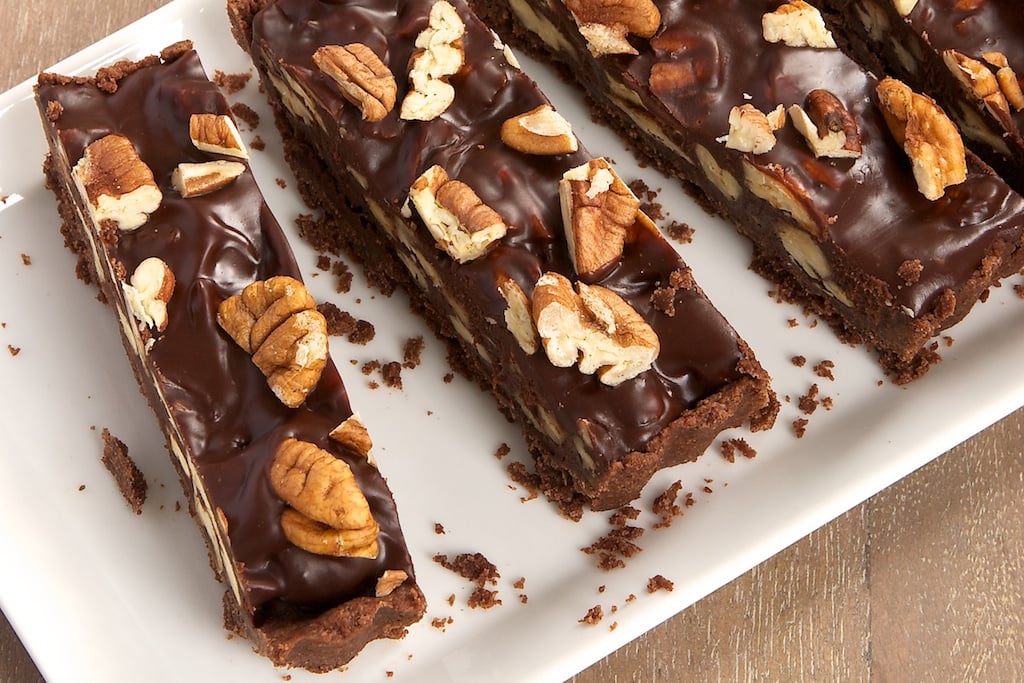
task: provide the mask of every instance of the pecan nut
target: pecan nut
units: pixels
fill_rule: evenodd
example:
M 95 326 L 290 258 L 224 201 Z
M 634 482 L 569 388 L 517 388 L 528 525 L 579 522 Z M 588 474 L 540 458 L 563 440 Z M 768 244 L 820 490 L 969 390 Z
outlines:
M 147 223 L 150 214 L 159 208 L 163 197 L 150 168 L 143 162 L 131 141 L 125 136 L 118 134 L 109 134 L 90 143 L 85 149 L 83 156 L 72 169 L 72 175 L 80 192 L 87 202 L 90 213 L 98 226 L 109 220 L 121 231 L 132 231 Z
M 285 275 L 251 283 L 239 293 L 221 302 L 217 312 L 218 323 L 246 352 L 252 354 L 252 360 L 267 378 L 269 386 L 282 403 L 292 408 L 298 407 L 317 385 L 328 356 L 327 326 L 325 318 L 316 308 L 315 301 L 301 282 Z
M 807 47 L 829 49 L 838 48 L 833 36 L 827 28 L 819 10 L 803 0 L 791 0 L 773 11 L 762 15 L 762 33 L 766 41 L 774 43 L 780 42 L 791 47 Z
M 805 101 L 806 109 L 794 104 L 788 110 L 795 126 L 805 139 L 816 157 L 845 158 L 859 158 L 863 152 L 859 128 L 851 113 L 833 93 L 822 89 L 815 89 L 810 92 Z
M 172 184 L 182 197 L 190 198 L 208 194 L 229 185 L 245 171 L 245 167 L 242 163 L 220 160 L 195 163 L 180 163 L 172 173 Z
M 986 52 L 982 54 L 985 61 L 997 69 L 996 78 L 1003 93 L 1009 104 L 1017 111 L 1024 109 L 1024 90 L 1022 90 L 1021 83 L 1014 70 L 1009 64 L 1005 54 L 998 52 Z
M 943 59 L 947 67 L 967 93 L 981 101 L 991 114 L 1005 126 L 1013 126 L 1008 102 L 998 78 L 983 62 L 969 57 L 953 49 L 943 50 Z
M 379 528 L 368 503 L 349 465 L 343 460 L 309 442 L 287 437 L 278 447 L 270 466 L 269 480 L 276 493 L 289 506 L 281 514 L 282 530 L 290 542 L 306 551 L 326 555 L 376 558 L 379 551 L 378 540 Z
M 565 0 L 565 4 L 573 16 L 579 30 L 587 42 L 589 51 L 596 57 L 609 54 L 637 54 L 637 50 L 630 44 L 628 38 L 630 34 L 649 39 L 656 34 L 661 22 L 660 9 L 650 0 Z
M 397 85 L 391 71 L 369 47 L 361 43 L 352 43 L 344 46 L 334 45 L 320 46 L 313 55 L 313 61 L 320 70 L 335 82 L 344 98 L 360 108 L 363 119 L 373 122 L 382 120 L 394 107 L 397 96 Z
M 135 318 L 142 324 L 159 331 L 165 330 L 168 323 L 167 305 L 170 301 L 175 287 L 175 279 L 173 273 L 164 261 L 156 257 L 149 257 L 138 264 L 128 283 L 121 283 L 125 298 Z
M 428 121 L 439 117 L 454 101 L 455 90 L 447 80 L 463 67 L 465 56 L 461 41 L 466 27 L 454 7 L 446 0 L 438 0 L 431 8 L 428 18 L 428 25 L 417 37 L 415 43 L 417 50 L 410 61 L 409 78 L 411 88 L 403 100 L 400 113 L 401 119 Z
M 729 133 L 718 140 L 731 149 L 756 154 L 764 154 L 773 149 L 777 141 L 774 131 L 780 129 L 785 123 L 785 111 L 781 104 L 774 110 L 766 114 L 750 104 L 742 104 L 731 109 L 729 117 Z
M 543 104 L 525 113 L 506 120 L 501 127 L 500 134 L 503 143 L 518 151 L 534 155 L 557 155 L 573 153 L 578 150 L 578 144 L 570 124 L 548 104 Z
M 248 154 L 233 119 L 229 116 L 209 113 L 200 113 L 190 115 L 189 126 L 189 135 L 194 146 L 199 150 L 217 154 L 222 154 L 247 160 Z
M 962 139 L 957 129 L 944 112 L 931 98 L 914 92 L 900 81 L 887 77 L 878 83 L 877 92 L 883 115 L 892 134 L 911 160 L 914 175 L 919 191 L 928 199 L 935 200 L 943 196 L 946 187 L 961 183 L 966 179 L 966 154 Z
M 533 297 L 533 317 L 548 359 L 556 367 L 578 366 L 579 371 L 585 374 L 596 374 L 603 384 L 615 386 L 649 369 L 660 351 L 660 343 L 654 330 L 623 298 L 604 287 L 578 282 L 575 289 L 570 281 L 559 273 L 547 272 L 538 280 Z
M 531 355 L 537 351 L 539 343 L 537 332 L 532 317 L 530 300 L 516 281 L 510 277 L 498 276 L 498 289 L 507 304 L 504 314 L 506 326 L 526 354 Z
M 593 282 L 599 279 L 622 258 L 624 244 L 632 239 L 640 210 L 640 202 L 605 159 L 599 158 L 567 171 L 559 182 L 559 190 L 564 227 L 570 259 L 579 278 L 587 282 Z
M 427 228 L 440 247 L 461 264 L 481 257 L 493 243 L 505 235 L 508 228 L 498 213 L 482 202 L 478 195 L 466 183 L 450 179 L 444 169 L 436 164 L 422 174 L 410 188 L 409 197 Z

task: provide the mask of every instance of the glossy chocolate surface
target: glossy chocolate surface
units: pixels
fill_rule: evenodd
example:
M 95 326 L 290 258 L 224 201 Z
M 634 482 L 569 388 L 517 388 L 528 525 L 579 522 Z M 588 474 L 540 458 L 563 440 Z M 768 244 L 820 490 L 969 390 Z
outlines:
M 714 140 L 728 133 L 730 108 L 748 103 L 767 113 L 780 105 L 803 104 L 809 91 L 821 87 L 837 95 L 858 122 L 864 148 L 863 157 L 853 160 L 816 159 L 792 123 L 776 133 L 779 142 L 769 153 L 747 157 L 760 167 L 779 170 L 808 196 L 807 207 L 826 230 L 831 250 L 857 270 L 887 283 L 894 299 L 889 303 L 919 315 L 948 287 L 957 288 L 973 274 L 993 242 L 1001 238 L 1015 242 L 1020 230 L 1024 201 L 998 179 L 973 166 L 966 182 L 947 189 L 945 196 L 933 203 L 919 193 L 906 154 L 895 142 L 875 104 L 875 81 L 838 50 L 790 47 L 763 39 L 760 17 L 781 3 L 762 0 L 664 0 L 657 2 L 663 16 L 660 30 L 651 41 L 633 40 L 641 54 L 603 59 L 600 66 L 622 73 L 652 106 L 662 105 L 674 120 L 718 154 L 723 144 Z M 694 87 L 651 93 L 647 86 L 654 63 L 689 61 L 699 80 Z M 924 266 L 919 280 L 910 285 L 896 274 L 902 262 L 916 259 Z M 740 165 L 720 154 L 720 162 L 742 180 Z
M 501 123 L 546 101 L 531 79 L 509 64 L 491 32 L 470 15 L 463 2 L 453 2 L 468 29 L 463 39 L 466 66 L 450 80 L 457 94 L 451 108 L 432 122 L 401 121 L 397 107 L 380 123 L 362 121 L 358 109 L 343 99 L 334 84 L 316 70 L 310 56 L 321 45 L 363 42 L 383 59 L 397 79 L 399 105 L 407 90 L 406 73 L 415 38 L 426 25 L 432 0 L 382 0 L 330 2 L 283 0 L 261 11 L 253 25 L 255 52 L 262 52 L 323 104 L 321 115 L 337 126 L 342 138 L 330 146 L 345 151 L 332 159 L 336 172 L 344 176 L 347 166 L 369 180 L 368 195 L 397 215 L 415 178 L 433 164 L 441 164 L 452 178 L 464 181 L 511 226 L 507 235 L 485 256 L 461 266 L 437 248 L 416 217 L 415 230 L 422 253 L 442 276 L 444 288 L 458 297 L 466 296 L 502 329 L 473 331 L 490 356 L 516 365 L 530 381 L 535 397 L 525 396 L 526 401 L 541 397 L 567 435 L 579 432 L 578 419 L 592 421 L 599 468 L 631 451 L 645 449 L 649 441 L 694 404 L 742 376 L 736 366 L 742 354 L 735 332 L 697 289 L 678 289 L 673 318 L 654 310 L 650 300 L 654 289 L 667 283 L 671 273 L 685 267 L 672 247 L 658 235 L 643 230 L 616 267 L 598 282 L 620 294 L 654 327 L 661 341 L 661 352 L 652 369 L 613 388 L 600 383 L 596 377 L 552 366 L 542 350 L 528 357 L 504 330 L 505 301 L 497 291 L 497 277 L 504 275 L 514 278 L 529 297 L 540 274 L 552 270 L 573 276 L 564 239 L 557 184 L 564 172 L 592 158 L 585 152 L 551 157 L 532 156 L 513 151 L 499 140 Z
M 153 172 L 163 194 L 162 206 L 135 232 L 123 234 L 109 253 L 131 272 L 140 261 L 154 255 L 166 261 L 176 277 L 176 287 L 168 308 L 169 321 L 145 360 L 196 465 L 213 507 L 224 511 L 233 555 L 245 585 L 257 624 L 273 615 L 315 612 L 358 596 L 372 596 L 377 578 L 387 569 L 402 569 L 413 575 L 391 495 L 381 475 L 362 458 L 329 440 L 327 434 L 353 412 L 334 364 L 329 363 L 316 390 L 299 409 L 291 410 L 278 401 L 252 359 L 217 326 L 216 309 L 221 301 L 256 280 L 280 274 L 300 277 L 285 238 L 248 171 L 228 187 L 201 197 L 184 199 L 172 188 L 171 173 L 179 162 L 201 162 L 216 156 L 196 150 L 189 139 L 188 123 L 191 113 L 227 113 L 227 102 L 205 74 L 195 52 L 187 52 L 171 62 L 139 69 L 120 82 L 114 95 L 101 92 L 92 84 L 42 84 L 38 91 L 43 109 L 52 100 L 64 107 L 54 126 L 73 166 L 89 143 L 115 131 L 128 137 Z M 380 553 L 377 559 L 323 557 L 300 550 L 284 538 L 278 521 L 284 505 L 272 489 L 266 473 L 276 445 L 287 435 L 314 442 L 349 462 L 380 526 Z

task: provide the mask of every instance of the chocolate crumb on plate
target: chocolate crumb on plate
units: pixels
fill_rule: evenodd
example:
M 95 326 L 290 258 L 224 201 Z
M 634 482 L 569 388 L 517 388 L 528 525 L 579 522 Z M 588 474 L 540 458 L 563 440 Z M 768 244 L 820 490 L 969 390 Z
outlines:
M 234 94 L 243 89 L 251 79 L 252 72 L 234 73 L 226 73 L 220 70 L 214 70 L 213 82 L 228 94 Z
M 144 476 L 130 456 L 127 448 L 123 441 L 112 435 L 108 428 L 103 428 L 101 435 L 104 445 L 101 459 L 107 470 L 111 473 L 123 497 L 135 514 L 140 515 L 147 496 L 148 486 Z
M 647 589 L 648 593 L 653 593 L 660 590 L 665 590 L 671 592 L 674 588 L 674 583 L 663 576 L 658 574 L 648 579 Z
M 586 615 L 578 620 L 581 623 L 592 625 L 599 623 L 603 618 L 603 610 L 600 605 L 596 605 L 587 611 Z

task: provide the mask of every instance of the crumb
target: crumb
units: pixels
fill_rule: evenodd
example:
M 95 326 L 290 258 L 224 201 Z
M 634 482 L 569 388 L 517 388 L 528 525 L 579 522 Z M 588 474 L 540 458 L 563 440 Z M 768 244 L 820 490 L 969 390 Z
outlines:
M 370 381 L 367 386 L 372 390 L 377 390 L 380 386 L 380 384 L 376 381 Z
M 523 604 L 528 604 L 528 596 L 525 594 L 520 594 L 518 597 L 522 605 Z
M 368 376 L 381 367 L 380 361 L 375 360 L 371 360 L 364 363 L 361 368 L 361 371 L 363 374 Z
M 518 590 L 522 590 L 525 586 L 526 578 L 522 577 L 513 583 L 513 587 Z
M 794 366 L 799 367 L 804 367 L 807 361 L 806 357 L 800 355 L 796 355 L 791 358 L 791 362 Z
M 612 622 L 609 626 L 609 631 L 613 631 L 617 628 L 618 624 L 618 622 Z
M 261 136 L 257 135 L 252 138 L 249 144 L 250 148 L 257 151 L 264 151 L 266 148 L 266 143 Z
M 633 542 L 644 534 L 644 529 L 636 526 L 628 525 L 614 528 L 592 544 L 581 549 L 585 554 L 598 556 L 598 568 L 608 570 L 625 566 L 624 560 L 633 556 L 643 549 Z
M 627 505 L 614 512 L 609 518 L 609 523 L 615 526 L 625 526 L 628 521 L 637 519 L 640 513 L 640 510 L 634 507 Z
M 1024 285 L 1020 284 L 1016 284 L 1012 287 L 1018 298 L 1024 299 Z
M 451 624 L 453 621 L 452 617 L 437 617 L 432 619 L 431 625 L 435 628 L 444 631 L 447 625 Z
M 810 386 L 807 394 L 799 398 L 798 405 L 799 409 L 806 415 L 811 415 L 817 408 L 819 404 L 817 397 L 819 390 L 819 386 L 815 383 Z
M 604 593 L 606 590 L 606 585 L 602 585 L 598 587 L 598 593 Z
M 720 443 L 720 451 L 723 457 L 728 463 L 735 463 L 735 446 L 730 440 L 725 440 Z
M 292 678 L 291 674 L 283 674 L 281 679 L 287 682 L 292 680 Z
M 792 427 L 795 434 L 797 438 L 801 438 L 805 435 L 807 424 L 808 426 L 808 420 L 804 418 L 798 418 L 793 420 Z
M 451 594 L 450 594 L 446 601 L 447 602 L 449 606 L 453 606 L 455 602 L 456 598 L 455 594 L 453 593 Z
M 676 502 L 679 492 L 682 487 L 682 482 L 677 480 L 655 499 L 652 505 L 652 512 L 660 516 L 660 521 L 654 524 L 654 528 L 664 528 L 670 526 L 675 517 L 682 516 L 683 510 Z
M 235 117 L 248 125 L 250 129 L 254 129 L 258 127 L 260 120 L 259 114 L 249 106 L 240 102 L 231 105 L 230 110 Z
M 353 330 L 347 337 L 349 342 L 360 345 L 368 344 L 375 336 L 375 329 L 372 323 L 361 319 L 356 321 Z
M 798 326 L 799 325 L 798 321 L 794 318 L 791 318 L 787 321 L 790 328 L 794 328 Z
M 251 72 L 229 74 L 219 70 L 215 70 L 213 78 L 214 83 L 228 94 L 234 94 L 243 89 L 248 83 L 252 76 Z
M 83 491 L 86 489 L 86 485 L 85 484 L 81 484 L 78 488 L 78 491 Z
M 629 603 L 634 602 L 637 598 L 638 597 L 634 594 L 629 594 L 626 599 L 625 602 Z
M 24 253 L 20 254 L 23 265 L 28 266 L 32 265 L 32 260 L 30 256 Z
M 449 384 L 453 382 L 454 378 L 454 374 L 452 373 L 446 373 L 443 377 L 443 381 L 445 384 Z
M 356 319 L 350 313 L 340 310 L 336 305 L 331 302 L 324 302 L 317 305 L 317 309 L 324 317 L 326 321 L 328 334 L 332 336 L 344 336 L 352 333 L 356 327 Z
M 403 389 L 401 376 L 402 368 L 402 364 L 396 361 L 392 361 L 383 365 L 382 370 L 382 376 L 386 385 L 390 388 L 401 390 Z
M 21 351 L 21 347 L 14 346 L 8 343 L 7 347 L 9 354 L 13 357 L 18 355 Z
M 752 459 L 757 456 L 757 451 L 743 438 L 730 439 L 730 442 L 741 455 L 748 459 Z
M 336 291 L 339 293 L 347 293 L 350 291 L 354 276 L 347 264 L 343 261 L 338 260 L 333 263 L 331 267 L 332 274 L 337 278 Z
M 467 605 L 471 608 L 489 609 L 502 604 L 502 601 L 497 596 L 497 591 L 493 591 L 480 586 L 477 586 L 471 594 L 467 601 Z
M 403 359 L 402 366 L 409 369 L 413 369 L 419 366 L 421 362 L 422 353 L 426 344 L 422 336 L 417 336 L 406 340 L 403 346 Z
M 692 243 L 694 233 L 694 229 L 688 224 L 684 222 L 672 221 L 665 226 L 665 230 L 670 238 L 682 244 L 687 244 Z
M 822 407 L 824 407 L 826 411 L 830 411 L 834 406 L 833 400 L 831 396 L 826 396 L 821 399 L 821 403 Z
M 954 338 L 950 336 L 946 335 L 945 334 L 942 338 L 947 348 L 952 347 L 954 343 Z
M 385 675 L 387 678 L 391 678 L 394 676 L 394 672 L 389 670 L 387 671 L 385 671 Z
M 663 576 L 659 574 L 650 578 L 647 585 L 647 589 L 648 593 L 653 593 L 659 590 L 665 590 L 669 592 L 673 591 L 674 587 L 674 583 Z
M 713 493 L 713 489 L 709 488 L 711 487 L 705 485 L 702 489 L 703 493 L 709 494 Z
M 603 618 L 603 610 L 600 605 L 596 605 L 589 609 L 585 616 L 579 619 L 579 623 L 586 623 L 584 624 L 594 625 L 600 622 Z
M 832 371 L 835 366 L 833 361 L 829 360 L 824 360 L 813 367 L 814 371 L 817 376 L 832 381 L 835 379 Z
M 124 499 L 136 515 L 141 514 L 143 505 L 146 499 L 148 486 L 144 476 L 130 456 L 126 445 L 119 439 L 111 434 L 107 428 L 103 428 L 101 435 L 103 446 L 101 461 L 113 477 Z
M 923 271 L 923 265 L 919 259 L 909 259 L 902 262 L 897 270 L 897 274 L 905 284 L 910 285 L 918 282 Z
M 279 188 L 284 189 L 287 187 L 287 183 L 284 178 L 277 177 L 276 179 L 275 177 L 275 182 Z
M 441 566 L 480 586 L 487 584 L 496 585 L 497 579 L 501 577 L 496 566 L 480 553 L 463 553 L 450 560 L 447 555 L 437 554 L 432 559 Z
M 435 534 L 442 535 L 446 533 L 444 528 L 442 524 L 440 523 L 435 523 L 434 526 L 434 530 Z
M 527 489 L 529 496 L 521 499 L 524 502 L 531 500 L 536 499 L 541 488 L 541 482 L 540 478 L 537 474 L 529 472 L 524 464 L 520 462 L 513 462 L 508 465 L 507 471 L 511 479 L 517 484 Z
M 180 501 L 176 501 L 175 504 L 174 508 L 175 512 L 180 512 L 182 508 L 181 503 Z
M 506 443 L 501 443 L 496 450 L 494 454 L 497 459 L 501 460 L 511 452 L 510 446 Z

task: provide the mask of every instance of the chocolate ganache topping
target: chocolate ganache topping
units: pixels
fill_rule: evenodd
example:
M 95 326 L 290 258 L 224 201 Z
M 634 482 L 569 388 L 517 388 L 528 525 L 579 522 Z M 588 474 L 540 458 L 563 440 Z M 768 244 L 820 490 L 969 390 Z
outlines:
M 403 121 L 397 109 L 379 122 L 362 121 L 360 113 L 316 67 L 311 58 L 317 47 L 361 42 L 369 47 L 396 75 L 399 103 L 409 89 L 405 77 L 417 34 L 425 28 L 432 0 L 373 0 L 329 2 L 282 0 L 262 10 L 253 23 L 254 54 L 262 54 L 267 69 L 296 83 L 311 96 L 331 130 L 326 135 L 314 125 L 305 130 L 341 178 L 353 174 L 365 180 L 369 199 L 398 215 L 416 178 L 435 163 L 441 165 L 451 178 L 465 181 L 509 226 L 508 234 L 490 251 L 475 261 L 460 265 L 436 247 L 425 227 L 417 221 L 412 239 L 440 277 L 447 292 L 481 310 L 481 317 L 501 324 L 506 304 L 496 286 L 500 278 L 511 277 L 529 297 L 540 274 L 554 270 L 575 279 L 564 237 L 557 185 L 564 172 L 593 158 L 585 151 L 548 157 L 526 155 L 503 145 L 499 134 L 502 123 L 547 101 L 527 75 L 509 64 L 492 32 L 471 15 L 462 2 L 452 2 L 468 28 L 462 40 L 466 65 L 449 80 L 456 92 L 454 102 L 441 116 L 429 121 Z M 518 390 L 535 393 L 524 400 L 543 399 L 566 434 L 578 433 L 581 419 L 590 422 L 599 469 L 631 452 L 645 450 L 650 440 L 697 402 L 744 375 L 737 365 L 744 354 L 735 332 L 696 287 L 677 290 L 673 317 L 655 310 L 650 300 L 655 288 L 666 286 L 672 273 L 684 267 L 674 249 L 658 234 L 643 229 L 627 247 L 621 261 L 597 282 L 619 294 L 653 327 L 661 341 L 661 352 L 651 369 L 612 388 L 572 368 L 554 368 L 542 351 L 527 356 L 509 334 L 475 334 L 475 340 L 493 358 L 508 358 L 532 384 Z
M 639 55 L 594 60 L 592 68 L 619 70 L 650 108 L 665 110 L 716 155 L 718 163 L 740 178 L 744 176 L 736 155 L 720 154 L 731 108 L 748 103 L 767 113 L 780 105 L 802 104 L 811 90 L 823 87 L 837 96 L 859 124 L 864 154 L 856 160 L 816 158 L 791 124 L 776 132 L 778 142 L 769 153 L 747 156 L 754 165 L 774 175 L 781 174 L 805 193 L 804 206 L 828 237 L 821 247 L 828 254 L 841 255 L 852 267 L 887 284 L 893 298 L 891 302 L 916 316 L 926 312 L 944 290 L 967 281 L 987 253 L 1001 238 L 1016 242 L 1024 201 L 982 165 L 970 160 L 967 182 L 948 188 L 944 197 L 930 202 L 918 190 L 906 155 L 890 133 L 876 104 L 875 81 L 839 50 L 793 47 L 766 41 L 762 34 L 761 16 L 777 8 L 779 2 L 740 0 L 665 0 L 657 3 L 663 17 L 658 34 L 649 41 L 637 41 Z M 690 61 L 698 81 L 693 87 L 655 92 L 649 87 L 652 68 L 657 63 Z M 920 280 L 908 284 L 898 274 L 901 263 L 917 260 L 922 264 Z
M 218 327 L 216 313 L 219 303 L 253 281 L 276 275 L 300 276 L 284 236 L 248 170 L 229 186 L 199 197 L 183 199 L 172 186 L 171 175 L 177 163 L 209 161 L 211 155 L 197 150 L 189 139 L 189 115 L 196 113 L 228 114 L 227 102 L 206 76 L 197 55 L 189 50 L 166 65 L 140 67 L 118 82 L 115 93 L 103 92 L 91 83 L 40 84 L 38 91 L 42 107 L 55 100 L 63 108 L 55 124 L 71 166 L 82 156 L 86 145 L 113 132 L 127 136 L 151 170 L 163 194 L 162 204 L 145 225 L 108 245 L 110 256 L 131 272 L 145 257 L 157 256 L 167 263 L 176 278 L 176 288 L 168 308 L 168 323 L 143 360 L 156 383 L 154 399 L 166 402 L 176 431 L 187 446 L 212 506 L 226 517 L 232 558 L 241 571 L 243 594 L 258 624 L 272 614 L 316 612 L 358 596 L 372 596 L 377 578 L 387 569 L 401 569 L 414 576 L 391 496 L 380 473 L 363 457 L 328 439 L 328 433 L 353 412 L 335 365 L 329 362 L 316 389 L 299 409 L 288 409 L 274 396 L 253 360 Z M 289 436 L 311 441 L 349 463 L 380 527 L 378 558 L 328 558 L 301 550 L 286 541 L 278 522 L 284 505 L 270 485 L 267 472 L 278 442 Z

